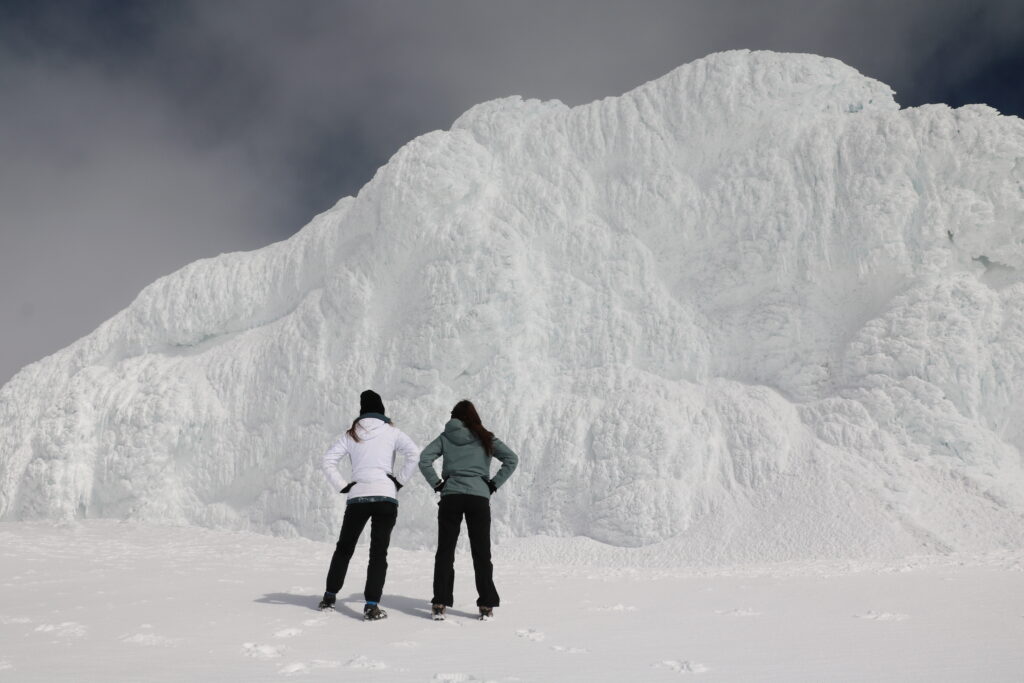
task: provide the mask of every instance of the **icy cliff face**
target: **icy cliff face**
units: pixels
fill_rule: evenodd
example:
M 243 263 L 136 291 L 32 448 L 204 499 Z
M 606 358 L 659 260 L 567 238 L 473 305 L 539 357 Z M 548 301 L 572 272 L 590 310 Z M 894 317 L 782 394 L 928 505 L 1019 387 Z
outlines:
M 665 541 L 688 558 L 712 560 L 875 555 L 941 550 L 974 551 L 1024 545 L 1024 122 L 982 106 L 899 109 L 889 88 L 829 58 L 739 51 L 709 56 L 624 95 L 579 107 L 512 98 L 477 105 L 444 131 L 410 141 L 355 198 L 344 199 L 285 243 L 195 263 L 147 287 L 130 307 L 72 346 L 22 371 L 0 391 L 0 511 L 5 519 L 98 516 L 170 521 L 328 538 L 336 534 L 343 504 L 318 471 L 320 454 L 354 416 L 361 389 L 375 388 L 400 426 L 422 445 L 438 434 L 455 400 L 473 398 L 490 428 L 521 454 L 521 469 L 493 500 L 498 535 L 583 535 L 621 546 Z M 435 526 L 432 494 L 421 484 L 403 489 L 397 543 L 430 544 Z

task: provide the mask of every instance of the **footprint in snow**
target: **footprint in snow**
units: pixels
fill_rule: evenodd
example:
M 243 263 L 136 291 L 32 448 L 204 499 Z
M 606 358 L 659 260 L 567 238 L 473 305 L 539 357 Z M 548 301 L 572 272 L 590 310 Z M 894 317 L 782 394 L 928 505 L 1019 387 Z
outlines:
M 170 638 L 151 633 L 138 633 L 131 635 L 126 635 L 119 638 L 120 642 L 148 646 L 162 646 L 164 647 L 178 645 L 179 639 Z
M 748 617 L 761 615 L 762 613 L 749 608 L 736 608 L 738 609 L 726 610 L 716 610 L 715 613 L 719 615 L 727 616 Z
M 242 647 L 245 655 L 258 659 L 271 659 L 280 657 L 281 653 L 284 648 L 267 645 L 263 645 L 251 643 L 244 643 Z
M 285 676 L 301 674 L 306 674 L 310 672 L 310 668 L 306 664 L 299 662 L 295 663 L 289 664 L 278 670 L 278 673 Z
M 437 683 L 466 683 L 480 680 L 468 674 L 462 673 L 436 673 L 431 680 Z
M 340 667 L 341 663 L 336 661 L 320 660 L 315 660 L 309 664 L 301 662 L 295 662 L 284 666 L 278 670 L 278 674 L 287 676 L 312 673 L 310 672 L 315 669 L 334 669 Z
M 337 661 L 329 660 L 313 660 L 312 665 L 314 668 L 321 669 L 330 669 L 337 668 L 341 666 L 341 662 Z
M 535 642 L 542 642 L 546 637 L 544 633 L 533 629 L 520 629 L 516 631 L 516 636 Z
M 273 637 L 280 638 L 289 638 L 294 637 L 302 633 L 302 629 L 294 628 L 288 628 L 275 632 Z
M 76 622 L 68 622 L 57 624 L 42 624 L 33 630 L 38 633 L 49 633 L 61 637 L 81 637 L 85 635 L 86 631 L 86 627 Z
M 361 655 L 345 663 L 347 667 L 352 669 L 373 670 L 380 670 L 388 668 L 388 665 L 382 662 Z
M 392 647 L 401 648 L 411 648 L 418 647 L 419 643 L 415 641 L 395 641 L 388 644 Z
M 682 674 L 696 674 L 703 673 L 708 671 L 708 667 L 702 664 L 689 661 L 668 660 L 664 660 L 652 666 L 656 668 L 664 668 Z
M 630 605 L 619 604 L 607 606 L 600 606 L 588 608 L 588 611 L 597 612 L 628 612 L 637 611 L 637 607 Z
M 569 654 L 584 654 L 589 653 L 589 650 L 585 648 L 569 647 L 559 645 L 555 645 L 550 648 L 557 652 Z
M 891 622 L 892 621 L 900 621 L 908 619 L 909 615 L 900 613 L 884 612 L 878 613 L 870 610 L 864 614 L 854 615 L 856 618 L 875 621 Z

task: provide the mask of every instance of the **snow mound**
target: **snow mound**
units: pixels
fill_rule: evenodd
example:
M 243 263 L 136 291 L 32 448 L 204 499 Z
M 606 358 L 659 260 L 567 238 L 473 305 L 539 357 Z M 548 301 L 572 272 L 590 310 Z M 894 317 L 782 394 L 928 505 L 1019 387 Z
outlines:
M 521 469 L 492 501 L 497 535 L 584 536 L 621 547 L 658 543 L 693 561 L 852 557 L 1024 547 L 1024 122 L 983 106 L 899 108 L 889 88 L 834 60 L 807 55 L 738 51 L 708 56 L 624 95 L 579 107 L 510 98 L 475 106 L 451 127 L 410 141 L 354 198 L 345 198 L 286 242 L 194 263 L 144 289 L 131 306 L 70 347 L 22 371 L 0 390 L 0 513 L 4 519 L 111 517 L 328 538 L 336 535 L 343 505 L 318 472 L 320 455 L 352 418 L 361 389 L 379 390 L 396 422 L 421 445 L 437 435 L 456 399 L 471 397 L 494 432 L 521 454 Z M 403 490 L 397 544 L 430 545 L 435 527 L 432 496 L 420 482 Z

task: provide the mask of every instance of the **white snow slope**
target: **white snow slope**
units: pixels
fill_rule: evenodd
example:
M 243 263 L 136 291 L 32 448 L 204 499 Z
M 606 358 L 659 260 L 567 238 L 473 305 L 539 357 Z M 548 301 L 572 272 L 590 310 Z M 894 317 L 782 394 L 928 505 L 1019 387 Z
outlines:
M 578 107 L 512 98 L 477 105 L 452 125 L 409 142 L 354 198 L 345 198 L 292 238 L 264 249 L 198 261 L 144 289 L 131 306 L 67 349 L 24 369 L 0 391 L 0 519 L 11 520 L 98 517 L 179 523 L 327 539 L 335 535 L 344 506 L 318 470 L 321 453 L 354 416 L 361 389 L 376 388 L 399 425 L 422 445 L 438 433 L 456 399 L 472 398 L 489 426 L 521 455 L 521 468 L 494 500 L 497 535 L 585 536 L 621 547 L 663 542 L 663 557 L 703 562 L 882 556 L 1024 548 L 1024 122 L 983 106 L 899 108 L 889 88 L 834 60 L 814 56 L 737 51 L 709 56 L 621 96 Z M 396 544 L 415 548 L 432 542 L 435 526 L 432 494 L 420 482 L 404 490 Z

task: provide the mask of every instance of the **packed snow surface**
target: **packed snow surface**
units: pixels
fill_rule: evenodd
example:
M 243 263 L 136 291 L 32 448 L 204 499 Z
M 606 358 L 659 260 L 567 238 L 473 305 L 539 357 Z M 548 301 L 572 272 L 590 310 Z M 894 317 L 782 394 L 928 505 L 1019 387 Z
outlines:
M 297 680 L 355 683 L 593 683 L 631 681 L 662 683 L 693 680 L 720 683 L 780 682 L 791 683 L 1020 683 L 1024 662 L 1024 553 L 1003 551 L 983 558 L 933 557 L 878 561 L 805 561 L 696 570 L 625 567 L 618 563 L 564 564 L 536 552 L 536 538 L 510 539 L 495 550 L 495 579 L 503 598 L 492 622 L 478 622 L 470 554 L 458 556 L 454 603 L 445 622 L 431 621 L 429 605 L 433 551 L 392 549 L 388 580 L 381 603 L 389 618 L 377 623 L 361 622 L 367 551 L 358 549 L 334 613 L 316 610 L 333 544 L 236 532 L 101 520 L 70 523 L 28 522 L 0 524 L 0 680 L 21 683 L 210 683 Z M 563 539 L 571 547 L 597 545 L 586 539 Z M 634 556 L 637 549 L 609 549 L 615 554 Z
M 457 399 L 472 398 L 488 426 L 521 455 L 520 469 L 493 500 L 496 536 L 583 536 L 615 546 L 658 545 L 661 561 L 723 562 L 985 551 L 1024 545 L 1024 122 L 984 106 L 898 108 L 888 87 L 837 61 L 816 56 L 739 51 L 712 55 L 625 94 L 583 106 L 509 98 L 478 105 L 451 126 L 410 141 L 354 198 L 345 198 L 290 239 L 258 251 L 198 261 L 144 289 L 131 306 L 67 349 L 26 368 L 0 390 L 0 513 L 5 520 L 107 517 L 326 538 L 336 535 L 344 505 L 319 472 L 319 456 L 355 416 L 361 389 L 377 389 L 398 425 L 422 446 L 438 433 Z M 419 481 L 403 490 L 395 543 L 408 549 L 431 544 L 435 531 L 433 494 Z

